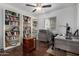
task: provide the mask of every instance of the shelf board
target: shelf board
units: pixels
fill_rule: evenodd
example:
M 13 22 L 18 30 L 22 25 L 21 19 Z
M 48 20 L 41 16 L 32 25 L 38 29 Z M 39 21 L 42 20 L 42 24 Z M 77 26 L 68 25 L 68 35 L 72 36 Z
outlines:
M 20 43 L 16 43 L 18 44 L 15 46 L 8 46 L 3 49 L 6 50 L 16 47 L 20 45 Z
M 19 37 L 19 35 L 14 36 L 16 35 L 13 35 L 9 36 L 5 36 L 8 37 Z
M 7 20 L 10 22 L 19 22 L 19 20 Z M 6 19 L 5 21 L 7 21 Z

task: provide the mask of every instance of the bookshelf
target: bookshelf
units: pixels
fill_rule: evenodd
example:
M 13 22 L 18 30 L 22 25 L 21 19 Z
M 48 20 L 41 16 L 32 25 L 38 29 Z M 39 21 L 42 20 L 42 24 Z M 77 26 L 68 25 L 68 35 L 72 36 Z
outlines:
M 33 24 L 32 20 L 33 20 L 32 17 L 26 16 L 23 15 L 23 50 L 24 52 L 29 52 L 33 50 L 36 49 L 36 37 L 35 36 L 33 36 L 34 34 L 32 34 L 33 28 L 32 29 L 33 25 L 36 26 L 35 24 Z M 32 24 L 33 24 L 33 25 Z
M 4 41 L 5 45 L 5 48 L 16 46 L 19 42 L 20 32 L 20 14 L 12 11 L 6 10 L 5 11 L 5 26 L 4 24 L 5 28 L 5 43 Z
M 0 49 L 7 50 L 8 49 L 14 48 L 14 47 L 19 46 L 22 43 L 23 39 L 25 36 L 26 38 L 32 38 L 33 36 L 32 36 L 32 31 L 33 31 L 34 25 L 36 27 L 36 25 L 34 24 L 32 25 L 32 17 L 29 17 L 29 16 L 25 16 L 18 13 L 16 12 L 5 9 L 4 10 L 2 10 L 2 14 L 1 15 L 2 15 L 1 17 L 2 17 L 1 21 L 2 21 L 2 25 L 1 25 L 1 28 L 0 28 L 2 31 L 1 33 L 2 36 L 1 36 L 2 41 L 1 41 L 2 43 L 1 43 L 1 48 Z M 34 23 L 36 23 L 35 21 Z M 2 14 L 3 14 L 3 15 Z M 33 27 L 33 28 L 32 27 Z M 33 35 L 34 35 L 34 34 Z
M 32 36 L 36 38 L 37 40 L 38 35 L 38 31 L 37 26 L 38 22 L 37 19 L 33 19 L 32 22 Z
M 31 17 L 27 16 L 24 16 L 23 14 L 23 37 L 29 38 L 30 36 L 31 38 Z

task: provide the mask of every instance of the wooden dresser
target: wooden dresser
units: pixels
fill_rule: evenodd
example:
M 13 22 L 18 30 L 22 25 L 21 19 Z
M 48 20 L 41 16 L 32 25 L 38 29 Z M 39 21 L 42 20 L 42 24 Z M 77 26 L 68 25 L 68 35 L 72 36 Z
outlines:
M 24 38 L 23 41 L 23 51 L 25 52 L 29 52 L 35 49 L 36 49 L 36 39 L 34 38 Z

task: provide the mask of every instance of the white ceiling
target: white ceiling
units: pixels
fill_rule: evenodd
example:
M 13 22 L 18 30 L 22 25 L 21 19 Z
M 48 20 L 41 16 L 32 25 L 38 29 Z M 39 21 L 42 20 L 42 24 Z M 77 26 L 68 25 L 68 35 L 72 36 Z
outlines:
M 51 4 L 52 6 L 53 7 L 47 8 L 42 8 L 42 10 L 41 11 L 37 11 L 33 13 L 32 11 L 34 11 L 32 10 L 36 8 L 27 6 L 24 5 L 28 3 L 7 3 L 10 5 L 19 9 L 30 13 L 38 15 L 36 14 L 42 14 L 56 10 L 67 7 L 73 5 L 77 4 L 75 3 L 42 3 L 42 5 L 44 5 Z M 34 3 L 30 3 L 30 4 L 35 5 Z

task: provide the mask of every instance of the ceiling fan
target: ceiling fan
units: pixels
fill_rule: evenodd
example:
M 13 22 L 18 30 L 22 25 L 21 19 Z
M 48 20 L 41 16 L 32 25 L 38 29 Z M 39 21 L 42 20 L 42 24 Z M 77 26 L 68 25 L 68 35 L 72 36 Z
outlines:
M 43 7 L 41 3 L 37 3 L 36 5 L 26 4 L 26 6 L 35 7 L 37 7 L 31 12 L 34 12 L 42 8 L 47 8 L 53 6 L 49 4 L 50 5 L 43 5 Z

